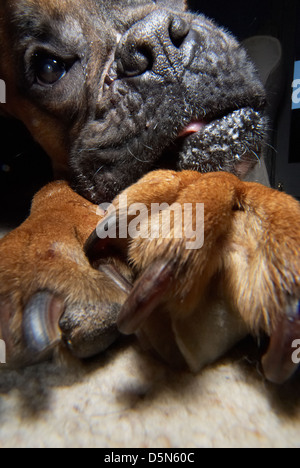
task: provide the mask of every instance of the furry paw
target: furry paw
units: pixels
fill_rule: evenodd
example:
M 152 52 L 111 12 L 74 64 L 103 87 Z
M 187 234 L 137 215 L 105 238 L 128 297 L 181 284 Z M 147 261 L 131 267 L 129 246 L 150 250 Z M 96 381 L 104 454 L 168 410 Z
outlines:
M 34 199 L 30 217 L 18 228 L 0 241 L 0 336 L 6 345 L 8 364 L 15 365 L 31 364 L 47 357 L 52 353 L 54 348 L 65 346 L 75 355 L 82 358 L 96 354 L 109 346 L 119 334 L 116 325 L 116 317 L 130 290 L 130 285 L 117 270 L 123 273 L 130 281 L 130 273 L 124 264 L 119 263 L 115 260 L 97 270 L 92 268 L 84 252 L 84 243 L 101 218 L 96 213 L 96 207 L 74 193 L 65 182 L 51 184 L 40 191 Z
M 105 218 L 89 241 L 87 246 L 90 256 L 96 255 L 99 250 L 118 245 L 118 249 L 124 249 L 137 276 L 137 281 L 118 317 L 118 328 L 125 334 L 136 333 L 145 344 L 154 349 L 169 362 L 180 365 L 184 360 L 193 371 L 197 371 L 223 354 L 238 341 L 250 332 L 257 337 L 263 332 L 270 337 L 270 347 L 263 361 L 266 377 L 273 382 L 282 382 L 291 376 L 297 367 L 292 361 L 293 341 L 300 338 L 300 318 L 299 309 L 300 287 L 300 256 L 299 252 L 300 204 L 291 197 L 255 183 L 245 183 L 229 173 L 211 173 L 203 175 L 195 172 L 158 171 L 149 174 L 138 183 L 127 190 L 115 200 L 109 217 Z

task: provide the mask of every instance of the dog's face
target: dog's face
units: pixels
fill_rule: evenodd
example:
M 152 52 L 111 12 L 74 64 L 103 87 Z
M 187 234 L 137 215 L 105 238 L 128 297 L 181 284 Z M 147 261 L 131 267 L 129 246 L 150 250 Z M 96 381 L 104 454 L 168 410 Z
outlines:
M 158 168 L 195 169 L 203 172 L 225 170 L 243 176 L 256 162 L 263 140 L 264 119 L 261 112 L 265 102 L 264 91 L 243 49 L 230 35 L 203 17 L 187 13 L 183 0 L 84 0 L 2 0 L 0 10 L 0 78 L 5 80 L 7 88 L 7 104 L 2 106 L 3 111 L 23 121 L 34 137 L 50 156 L 57 171 L 68 172 L 75 188 L 88 199 L 95 202 L 110 200 L 120 191 L 151 170 Z

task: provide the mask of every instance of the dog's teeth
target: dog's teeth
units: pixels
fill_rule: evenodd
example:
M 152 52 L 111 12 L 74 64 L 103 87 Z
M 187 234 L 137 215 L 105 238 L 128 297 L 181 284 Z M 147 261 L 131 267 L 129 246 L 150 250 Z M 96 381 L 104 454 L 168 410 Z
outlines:
M 53 349 L 61 340 L 61 332 L 59 326 L 59 320 L 64 310 L 64 304 L 60 299 L 48 292 L 39 292 L 32 297 L 25 309 L 23 317 L 23 334 L 26 347 L 32 355 L 33 362 L 43 359 L 49 355 Z

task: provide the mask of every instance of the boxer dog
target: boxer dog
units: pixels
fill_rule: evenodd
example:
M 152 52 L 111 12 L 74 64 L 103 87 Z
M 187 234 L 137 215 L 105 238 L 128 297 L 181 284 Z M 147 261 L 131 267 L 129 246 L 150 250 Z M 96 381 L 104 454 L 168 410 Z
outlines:
M 136 333 L 171 363 L 187 362 L 193 371 L 213 361 L 247 333 L 266 333 L 271 337 L 269 351 L 264 360 L 267 378 L 282 382 L 294 372 L 296 365 L 292 359 L 292 346 L 299 331 L 299 260 L 298 237 L 300 222 L 299 203 L 288 196 L 241 180 L 257 162 L 263 146 L 266 122 L 264 117 L 265 93 L 245 52 L 232 36 L 201 15 L 188 13 L 184 0 L 125 0 L 120 1 L 92 0 L 2 0 L 0 7 L 0 79 L 6 82 L 6 103 L 1 106 L 1 113 L 21 120 L 52 159 L 56 176 L 67 182 L 55 182 L 42 189 L 33 200 L 30 218 L 0 242 L 0 336 L 6 343 L 9 362 L 13 365 L 29 364 L 48 356 L 53 349 L 66 348 L 82 359 L 106 349 L 115 340 L 119 329 L 125 333 Z M 204 204 L 204 246 L 195 250 L 188 250 L 186 235 L 177 240 L 175 225 L 180 222 L 173 217 L 168 238 L 160 237 L 163 216 L 145 217 L 139 224 L 144 236 L 109 239 L 91 232 L 104 217 L 96 232 L 102 234 L 119 225 L 118 215 L 122 216 L 135 203 L 163 203 L 171 205 Z M 159 235 L 152 238 L 145 226 L 151 217 Z M 114 200 L 112 213 L 96 205 Z M 129 204 L 122 204 L 117 196 L 124 189 Z M 188 223 L 195 228 L 195 211 Z

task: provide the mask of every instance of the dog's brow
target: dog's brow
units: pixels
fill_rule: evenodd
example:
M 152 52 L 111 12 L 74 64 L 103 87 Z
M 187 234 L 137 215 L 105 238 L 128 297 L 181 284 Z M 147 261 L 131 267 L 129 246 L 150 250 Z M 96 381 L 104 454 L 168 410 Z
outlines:
M 80 21 L 73 17 L 71 18 L 67 15 L 59 14 L 59 12 L 53 12 L 53 16 L 50 19 L 41 12 L 34 11 L 32 14 L 27 11 L 22 15 L 15 14 L 14 19 L 15 29 L 20 41 L 19 41 L 25 48 L 30 40 L 36 39 L 45 43 L 51 40 L 54 42 L 62 42 L 67 45 L 68 44 L 75 46 L 82 35 L 82 29 L 80 25 Z
M 21 38 L 35 37 L 38 38 L 42 37 L 48 34 L 51 30 L 53 23 L 47 19 L 38 11 L 31 11 L 27 9 L 21 16 L 17 10 L 13 16 L 13 23 L 18 36 Z

